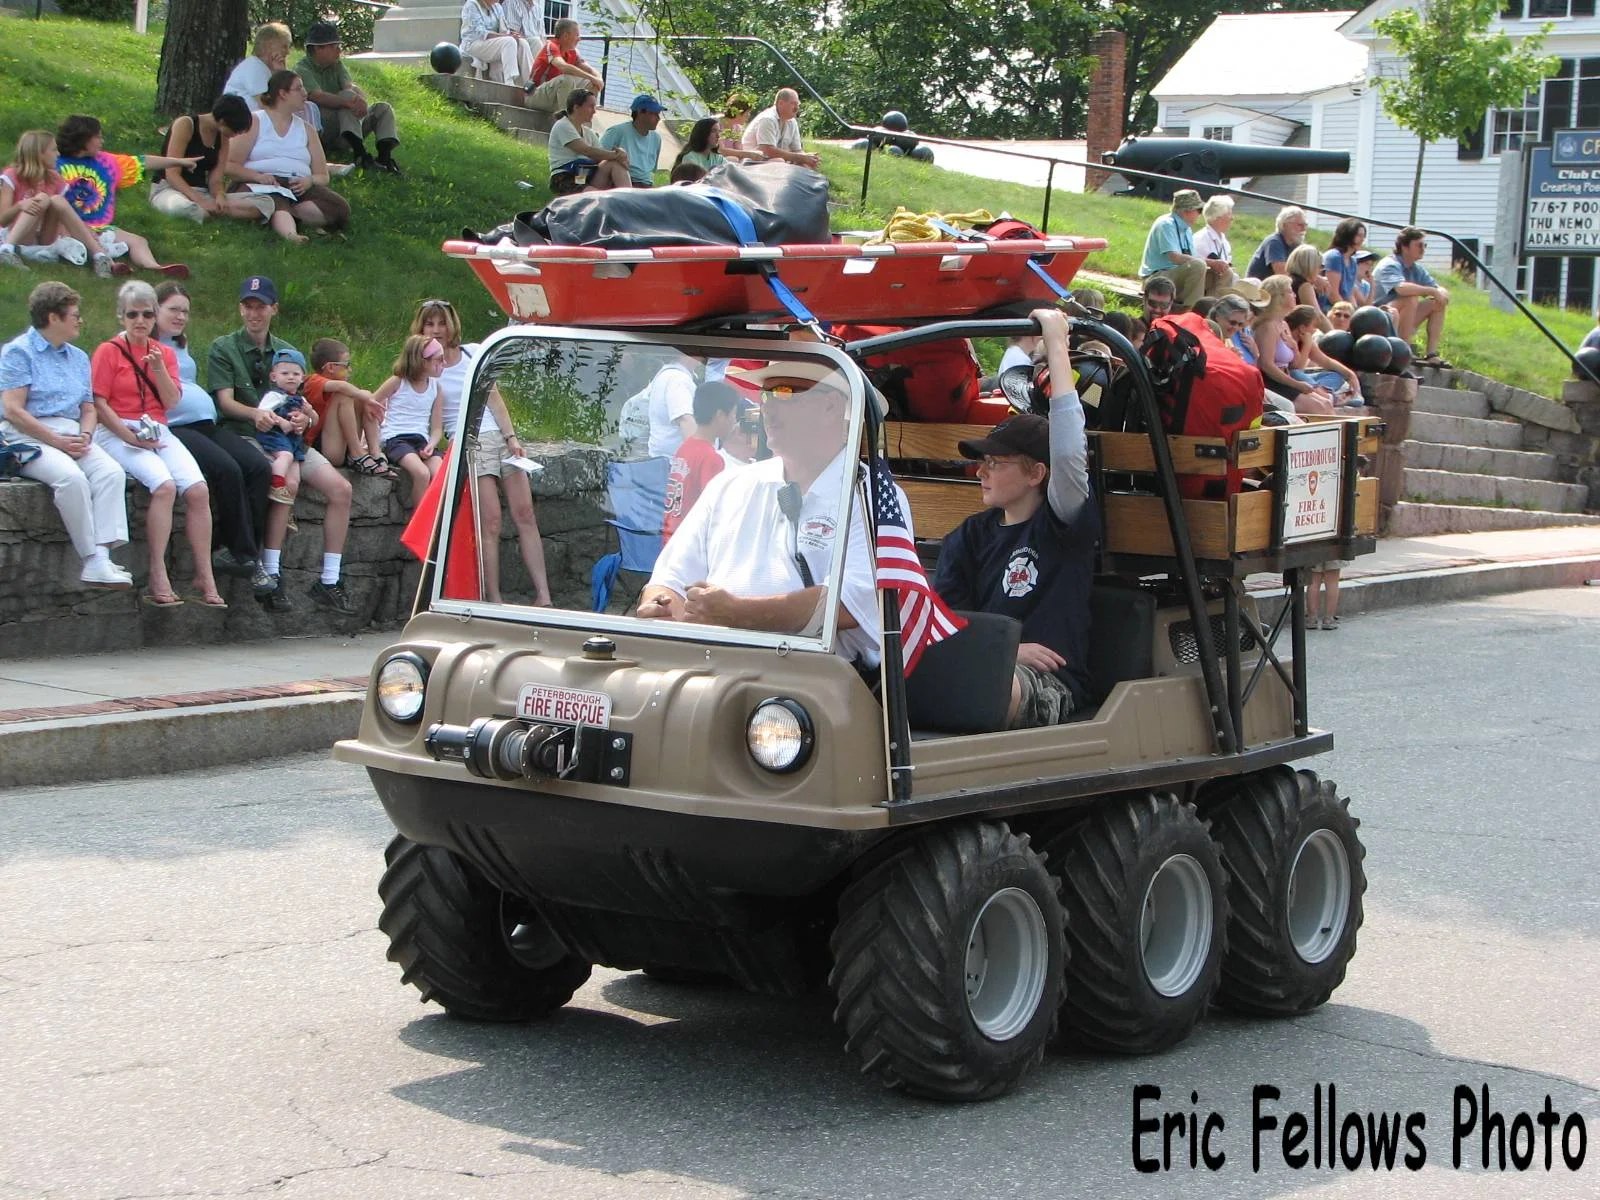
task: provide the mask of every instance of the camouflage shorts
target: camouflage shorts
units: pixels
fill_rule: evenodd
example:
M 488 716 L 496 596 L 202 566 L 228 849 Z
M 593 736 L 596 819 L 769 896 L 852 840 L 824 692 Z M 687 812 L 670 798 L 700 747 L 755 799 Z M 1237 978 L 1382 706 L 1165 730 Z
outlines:
M 1020 703 L 1017 714 L 1011 723 L 1010 728 L 1026 728 L 1053 725 L 1066 719 L 1073 711 L 1073 696 L 1066 684 L 1054 673 L 1043 672 L 1019 663 L 1014 670 L 1020 689 Z

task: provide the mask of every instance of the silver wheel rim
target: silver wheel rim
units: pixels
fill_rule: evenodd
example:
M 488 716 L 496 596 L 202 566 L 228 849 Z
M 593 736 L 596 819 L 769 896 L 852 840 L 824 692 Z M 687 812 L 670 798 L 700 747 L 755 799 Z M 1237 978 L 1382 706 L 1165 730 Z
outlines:
M 1177 997 L 1191 988 L 1202 972 L 1212 944 L 1213 924 L 1211 884 L 1199 861 L 1187 854 L 1176 854 L 1166 860 L 1152 877 L 1145 894 L 1140 915 L 1140 942 L 1143 967 L 1151 987 L 1162 996 Z
M 1301 844 L 1291 868 L 1286 907 L 1289 936 L 1296 954 L 1307 964 L 1315 965 L 1325 961 L 1339 945 L 1347 919 L 1350 897 L 1350 872 L 1347 852 L 1342 841 L 1333 830 L 1316 829 Z
M 1042 912 L 1033 897 L 1019 888 L 1005 888 L 992 895 L 974 920 L 969 934 L 964 969 L 965 990 L 969 1012 L 976 1027 L 989 1039 L 999 1042 L 1014 1038 L 1028 1026 L 1037 1011 L 1044 992 L 1048 965 L 1048 936 Z

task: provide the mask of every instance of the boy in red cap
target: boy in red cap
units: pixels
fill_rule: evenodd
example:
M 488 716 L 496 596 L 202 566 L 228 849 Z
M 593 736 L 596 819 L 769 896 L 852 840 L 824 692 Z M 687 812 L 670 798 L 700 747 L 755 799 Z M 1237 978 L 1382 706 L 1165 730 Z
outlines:
M 933 587 L 952 608 L 1010 615 L 1022 623 L 1008 722 L 1011 729 L 1055 724 L 1091 704 L 1087 658 L 1090 604 L 1098 521 L 1089 486 L 1084 412 L 1073 385 L 1066 316 L 1055 308 L 1035 311 L 1051 379 L 1058 385 L 1049 397 L 1049 417 L 1021 413 L 999 424 L 985 438 L 960 443 L 961 454 L 979 462 L 978 475 L 986 510 L 970 517 L 944 539 Z

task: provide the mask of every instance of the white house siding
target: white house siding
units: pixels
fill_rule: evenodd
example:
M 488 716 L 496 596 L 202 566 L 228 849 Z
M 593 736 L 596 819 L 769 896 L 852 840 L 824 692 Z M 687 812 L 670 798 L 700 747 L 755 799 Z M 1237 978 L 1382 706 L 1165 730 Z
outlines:
M 1313 125 L 1313 145 L 1326 150 L 1345 151 L 1350 153 L 1352 168 L 1349 174 L 1321 174 L 1310 177 L 1307 201 L 1319 206 L 1349 212 L 1359 211 L 1360 200 L 1357 173 L 1359 166 L 1360 100 L 1353 96 L 1321 103 Z M 1337 218 L 1312 215 L 1316 226 L 1330 228 L 1337 223 Z
M 649 42 L 612 42 L 608 64 L 605 70 L 606 85 L 601 107 L 626 113 L 634 96 L 642 91 L 657 94 L 672 117 L 698 117 L 709 111 L 691 82 L 670 57 L 672 43 L 666 42 L 662 54 Z M 572 16 L 579 21 L 583 34 L 579 52 L 598 69 L 606 52 L 603 35 L 650 37 L 656 32 L 628 0 L 593 0 L 572 5 Z
M 1498 158 L 1478 162 L 1458 160 L 1456 141 L 1434 141 L 1426 149 L 1416 224 L 1449 232 L 1459 239 L 1477 238 L 1480 246 L 1492 243 L 1495 228 L 1498 180 Z M 1378 104 L 1377 89 L 1372 87 L 1362 97 L 1366 118 L 1372 125 L 1367 181 L 1367 212 L 1372 218 L 1404 224 L 1408 221 L 1418 144 L 1415 136 L 1394 124 Z M 1449 269 L 1451 247 L 1437 238 L 1429 243 L 1426 264 L 1435 271 Z M 1386 251 L 1392 244 L 1392 230 L 1372 229 L 1368 239 L 1375 250 Z M 1393 56 L 1376 55 L 1373 74 L 1397 74 L 1400 68 Z

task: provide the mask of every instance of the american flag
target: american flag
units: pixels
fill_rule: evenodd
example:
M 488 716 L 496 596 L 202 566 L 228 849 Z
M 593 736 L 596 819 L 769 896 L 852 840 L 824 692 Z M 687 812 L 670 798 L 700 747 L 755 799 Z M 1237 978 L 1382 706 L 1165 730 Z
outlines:
M 871 473 L 876 527 L 877 583 L 879 588 L 892 589 L 898 594 L 904 674 L 913 673 L 925 646 L 942 640 L 964 627 L 967 622 L 954 614 L 932 589 L 922 567 L 906 523 L 888 464 L 880 458 Z

